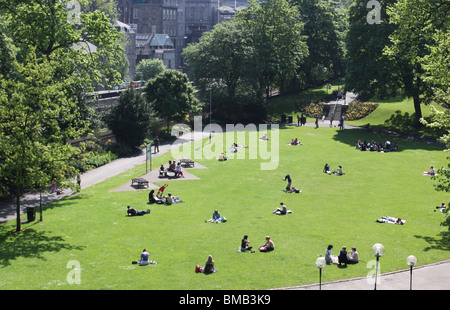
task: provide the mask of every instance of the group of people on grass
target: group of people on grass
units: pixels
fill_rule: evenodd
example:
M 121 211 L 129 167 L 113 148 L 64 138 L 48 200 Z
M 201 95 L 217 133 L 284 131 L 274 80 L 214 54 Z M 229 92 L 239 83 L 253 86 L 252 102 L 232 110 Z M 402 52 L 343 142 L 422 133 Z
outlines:
M 266 236 L 265 239 L 265 243 L 257 247 L 260 252 L 269 252 L 274 250 L 275 248 L 274 242 L 272 241 L 270 236 Z M 255 253 L 252 246 L 250 246 L 250 242 L 248 239 L 248 235 L 244 235 L 241 241 L 241 245 L 239 249 L 238 248 L 238 252 L 244 252 L 248 251 L 252 253 Z
M 357 140 L 355 144 L 355 148 L 358 150 L 365 151 L 370 151 L 387 152 L 396 151 L 398 150 L 398 146 L 396 142 L 392 142 L 388 140 L 384 142 L 377 142 L 373 140 L 372 139 L 369 143 L 367 140 L 361 141 L 362 140 Z
M 174 203 L 181 202 L 179 197 L 178 196 L 174 196 L 170 193 L 166 196 L 163 195 L 165 189 L 168 185 L 169 184 L 164 184 L 164 185 L 160 187 L 157 193 L 155 195 L 155 190 L 152 189 L 149 193 L 149 204 L 155 204 L 153 203 L 160 204 L 171 205 Z
M 343 246 L 341 250 L 340 251 L 338 256 L 332 255 L 331 250 L 332 252 L 333 246 L 334 245 L 328 245 L 327 249 L 325 252 L 325 260 L 327 264 L 337 264 L 340 266 L 344 265 L 345 266 L 348 264 L 355 264 L 359 262 L 359 255 L 356 249 L 356 247 L 352 247 L 350 251 L 348 253 L 346 246 Z
M 202 267 L 198 264 L 196 265 L 195 270 L 196 273 L 203 273 L 208 274 L 212 273 L 217 272 L 214 261 L 212 255 L 209 255 L 205 263 L 204 267 Z M 258 249 L 261 252 L 269 252 L 274 250 L 275 248 L 274 242 L 272 241 L 270 236 L 265 236 L 265 243 L 259 246 Z M 252 246 L 250 246 L 250 242 L 248 239 L 248 235 L 244 235 L 241 241 L 241 245 L 238 250 L 238 252 L 246 252 L 255 253 Z
M 290 145 L 302 145 L 302 144 L 298 139 L 298 138 L 293 139 L 295 138 L 293 138 L 289 144 Z
M 324 165 L 323 172 L 328 174 L 331 175 L 331 174 L 338 175 L 343 175 L 346 174 L 344 173 L 341 165 L 339 165 L 337 169 L 332 172 L 330 171 L 330 167 L 328 163 L 327 163 Z

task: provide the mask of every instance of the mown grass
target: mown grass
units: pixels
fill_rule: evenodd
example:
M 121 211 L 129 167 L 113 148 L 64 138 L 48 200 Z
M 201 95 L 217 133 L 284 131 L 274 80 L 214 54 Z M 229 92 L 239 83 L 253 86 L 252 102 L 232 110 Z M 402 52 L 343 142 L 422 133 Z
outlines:
M 435 206 L 449 198 L 448 194 L 435 191 L 431 179 L 420 174 L 431 165 L 438 167 L 446 164 L 446 154 L 439 148 L 408 140 L 397 140 L 400 151 L 391 153 L 361 152 L 354 149 L 356 139 L 384 140 L 390 137 L 359 130 L 339 131 L 335 128 L 287 127 L 279 131 L 279 164 L 275 170 L 261 170 L 259 165 L 267 159 L 249 159 L 249 149 L 239 149 L 246 157 L 219 162 L 214 159 L 196 159 L 209 169 L 190 170 L 199 180 L 172 180 L 165 191 L 181 197 L 184 203 L 167 206 L 146 204 L 149 190 L 119 192 L 112 190 L 145 173 L 145 164 L 82 191 L 78 194 L 45 206 L 44 221 L 24 224 L 25 232 L 13 233 L 14 221 L 0 225 L 0 289 L 110 289 L 195 290 L 264 289 L 314 283 L 318 281 L 318 272 L 314 263 L 318 255 L 323 255 L 328 244 L 334 244 L 334 255 L 343 245 L 357 247 L 362 262 L 343 268 L 332 265 L 324 268 L 323 281 L 365 276 L 373 271 L 371 248 L 374 243 L 381 242 L 387 248 L 381 263 L 381 272 L 406 269 L 406 257 L 414 253 L 420 265 L 449 258 L 449 245 L 442 241 L 440 234 L 443 215 L 434 211 Z M 270 235 L 277 246 L 274 252 L 266 253 L 235 253 L 245 233 L 254 247 L 262 244 L 266 235 Z M 218 272 L 210 275 L 195 274 L 195 264 L 203 265 L 210 253 L 214 258 Z M 81 284 L 68 284 L 69 261 L 79 262 L 81 269 Z M 137 258 L 144 247 L 158 264 L 141 267 L 130 263 Z M 404 226 L 375 223 L 384 214 L 408 220 Z M 127 204 L 139 209 L 151 208 L 151 214 L 140 217 L 126 217 Z M 341 164 L 347 175 L 339 177 L 322 173 L 322 167 L 327 161 L 333 170 Z M 283 178 L 288 173 L 293 177 L 293 186 L 303 190 L 300 194 L 286 193 Z M 229 221 L 219 224 L 204 223 L 217 208 Z M 294 214 L 279 217 L 270 212 L 283 201 Z M 169 153 L 153 159 L 155 168 L 173 158 Z M 295 147 L 286 144 L 296 136 L 304 145 Z M 237 141 L 238 145 L 250 142 Z

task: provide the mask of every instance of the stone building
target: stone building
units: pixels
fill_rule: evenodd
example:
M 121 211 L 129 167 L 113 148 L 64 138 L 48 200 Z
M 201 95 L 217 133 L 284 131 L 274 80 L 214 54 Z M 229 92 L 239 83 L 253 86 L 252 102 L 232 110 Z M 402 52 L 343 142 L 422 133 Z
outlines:
M 214 25 L 222 21 L 229 20 L 235 15 L 237 7 L 247 6 L 247 1 L 225 0 L 118 0 L 119 20 L 131 26 L 135 30 L 137 37 L 141 34 L 158 34 L 170 36 L 173 42 L 173 48 L 175 53 L 174 64 L 175 68 L 180 69 L 184 66 L 181 54 L 182 50 L 188 43 L 197 42 L 204 32 L 212 29 Z M 139 53 L 137 56 L 137 62 L 139 62 Z

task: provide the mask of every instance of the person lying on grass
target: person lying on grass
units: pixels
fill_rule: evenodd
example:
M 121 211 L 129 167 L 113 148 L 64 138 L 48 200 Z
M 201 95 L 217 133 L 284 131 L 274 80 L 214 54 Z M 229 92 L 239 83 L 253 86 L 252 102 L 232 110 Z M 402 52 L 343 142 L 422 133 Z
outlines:
M 127 206 L 127 215 L 130 216 L 141 216 L 145 214 L 150 214 L 150 209 L 147 209 L 147 211 L 142 210 L 138 211 L 135 210 L 137 209 L 132 208 L 129 206 Z

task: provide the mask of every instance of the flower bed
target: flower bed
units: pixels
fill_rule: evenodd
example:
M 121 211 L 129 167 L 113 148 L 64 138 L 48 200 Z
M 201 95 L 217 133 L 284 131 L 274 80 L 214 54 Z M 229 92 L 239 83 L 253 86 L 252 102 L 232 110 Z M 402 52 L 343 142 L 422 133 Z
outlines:
M 356 101 L 349 103 L 346 113 L 346 119 L 351 121 L 352 120 L 357 120 L 365 117 L 374 111 L 378 106 L 378 105 L 379 104 L 363 102 Z
M 320 103 L 312 103 L 307 106 L 306 105 L 305 112 L 306 116 L 311 117 L 315 117 L 319 114 L 319 118 L 323 113 L 323 109 L 324 103 L 322 102 L 318 102 Z

